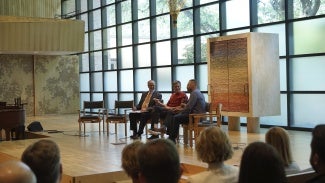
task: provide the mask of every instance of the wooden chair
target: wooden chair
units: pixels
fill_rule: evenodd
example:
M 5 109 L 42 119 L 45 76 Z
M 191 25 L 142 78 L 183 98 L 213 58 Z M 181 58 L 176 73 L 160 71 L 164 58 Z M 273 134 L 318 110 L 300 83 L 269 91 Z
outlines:
M 111 109 L 107 111 L 106 124 L 107 122 L 107 135 L 109 135 L 109 123 L 115 123 L 115 134 L 117 134 L 117 124 L 120 123 L 124 123 L 125 125 L 125 136 L 127 136 L 127 124 L 129 111 L 131 111 L 134 105 L 134 101 L 132 100 L 128 100 L 130 101 L 115 101 L 115 105 L 114 109 Z M 122 111 L 123 111 L 123 113 L 119 113 Z
M 310 179 L 318 175 L 317 174 L 314 170 L 305 171 L 307 170 L 299 172 L 295 174 L 293 174 L 287 175 L 287 182 L 290 183 L 304 183 L 308 181 Z
M 83 104 L 83 108 L 82 110 L 78 110 L 79 112 L 79 117 L 78 121 L 79 125 L 79 135 L 81 135 L 81 129 L 82 123 L 84 127 L 83 132 L 84 130 L 84 136 L 86 131 L 85 126 L 86 123 L 98 123 L 99 125 L 99 132 L 101 132 L 101 121 L 104 120 L 105 109 L 104 106 L 104 101 L 84 101 Z
M 216 126 L 220 127 L 222 122 L 221 109 L 221 105 L 218 105 L 216 111 L 213 111 L 212 106 L 211 108 L 211 103 L 206 103 L 206 113 L 194 114 L 190 114 L 189 118 L 189 122 L 188 125 L 184 126 L 184 141 L 185 145 L 187 145 L 189 140 L 190 147 L 193 147 L 193 143 L 199 135 L 201 131 L 210 126 Z M 214 121 L 215 117 L 218 120 Z

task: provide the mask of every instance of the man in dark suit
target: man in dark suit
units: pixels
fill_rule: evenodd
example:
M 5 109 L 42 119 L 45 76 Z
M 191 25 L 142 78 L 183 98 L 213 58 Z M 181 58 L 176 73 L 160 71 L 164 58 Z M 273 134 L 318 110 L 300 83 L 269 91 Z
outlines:
M 139 139 L 142 134 L 145 126 L 148 120 L 151 119 L 153 106 L 156 104 L 154 99 L 156 99 L 161 100 L 162 96 L 159 92 L 155 90 L 155 81 L 149 79 L 148 84 L 149 91 L 142 93 L 142 95 L 139 104 L 134 107 L 133 112 L 132 111 L 129 115 L 130 123 L 130 128 L 133 132 L 133 135 L 130 137 L 133 139 Z M 140 121 L 139 130 L 137 130 L 137 122 Z M 155 128 L 154 127 L 153 122 L 151 125 L 151 129 Z

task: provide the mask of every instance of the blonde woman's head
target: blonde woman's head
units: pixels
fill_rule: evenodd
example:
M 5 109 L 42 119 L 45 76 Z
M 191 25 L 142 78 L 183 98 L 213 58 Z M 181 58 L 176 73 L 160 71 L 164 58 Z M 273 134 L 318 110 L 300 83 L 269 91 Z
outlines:
M 285 166 L 287 166 L 292 162 L 292 158 L 290 145 L 290 141 L 289 136 L 287 132 L 284 128 L 278 127 L 273 127 L 269 129 L 265 136 L 265 142 L 273 146 L 279 153 L 283 161 Z
M 217 127 L 209 127 L 202 131 L 201 133 L 197 139 L 195 148 L 197 152 L 198 159 L 202 160 L 203 162 L 210 163 L 217 163 L 222 162 L 231 158 L 233 154 L 233 149 L 229 139 L 226 133 L 221 129 Z

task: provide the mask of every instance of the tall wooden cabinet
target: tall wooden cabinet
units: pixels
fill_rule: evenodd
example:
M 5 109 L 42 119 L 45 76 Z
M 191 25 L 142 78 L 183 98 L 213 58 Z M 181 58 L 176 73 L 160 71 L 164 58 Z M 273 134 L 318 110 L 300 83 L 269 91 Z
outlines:
M 280 115 L 280 94 L 279 71 L 279 66 L 278 35 L 267 33 L 252 33 L 247 33 L 213 38 L 209 38 L 207 42 L 208 48 L 208 63 L 209 99 L 215 109 L 218 103 L 222 103 L 222 114 L 226 116 L 245 117 L 255 117 Z

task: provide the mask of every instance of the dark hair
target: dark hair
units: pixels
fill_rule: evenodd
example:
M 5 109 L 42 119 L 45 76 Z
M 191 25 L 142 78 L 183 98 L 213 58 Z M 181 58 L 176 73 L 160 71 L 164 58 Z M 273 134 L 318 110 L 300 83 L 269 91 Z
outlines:
M 173 86 L 177 84 L 181 85 L 181 82 L 178 80 L 176 80 L 172 82 L 172 84 Z
M 238 183 L 282 183 L 286 182 L 286 178 L 285 173 L 283 162 L 280 156 L 274 147 L 270 145 L 263 142 L 254 142 L 246 147 L 242 156 L 240 167 L 239 179 Z
M 148 142 L 139 149 L 138 153 L 138 157 L 140 172 L 145 178 L 148 183 L 178 183 L 181 175 L 180 166 L 180 161 L 179 157 L 178 152 L 175 145 L 172 141 L 165 139 L 156 139 Z
M 61 175 L 61 170 L 60 153 L 59 148 L 56 143 L 50 140 L 40 140 L 26 148 L 22 155 L 21 160 L 29 166 L 35 174 L 37 178 L 37 182 L 40 183 L 52 183 L 56 182 Z
M 319 157 L 319 160 L 323 163 L 325 163 L 325 125 L 323 124 L 319 125 L 318 125 L 313 129 L 312 133 L 312 137 L 311 146 L 312 152 L 313 154 L 317 153 Z

